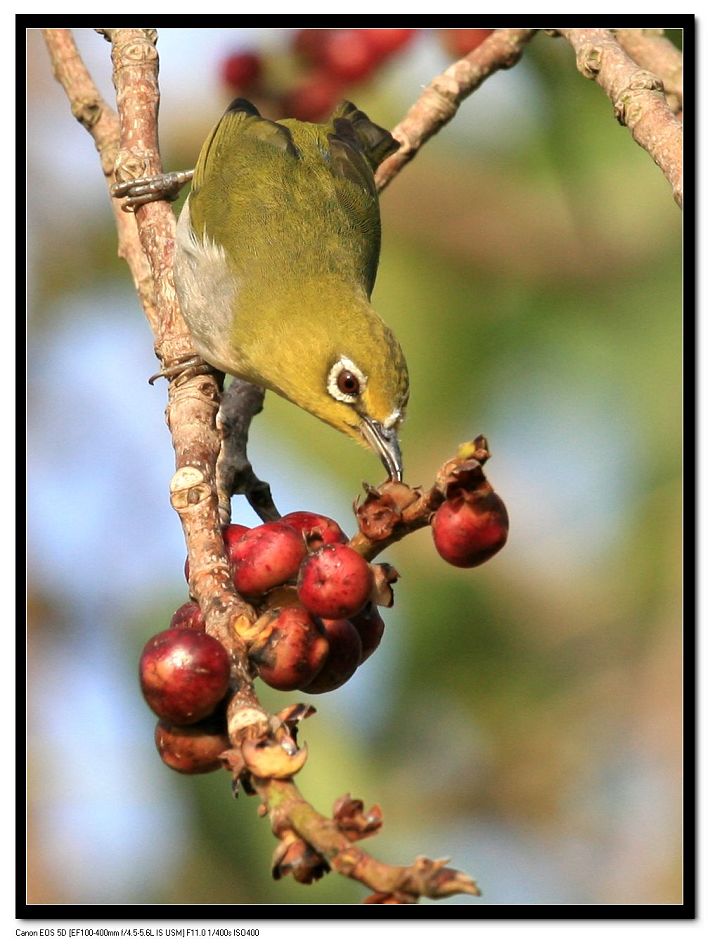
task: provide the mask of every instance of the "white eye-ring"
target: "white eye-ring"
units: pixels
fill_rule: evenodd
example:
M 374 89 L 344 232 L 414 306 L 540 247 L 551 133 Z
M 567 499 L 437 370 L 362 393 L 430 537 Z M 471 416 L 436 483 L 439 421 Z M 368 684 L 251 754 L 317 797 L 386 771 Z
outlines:
M 355 403 L 365 390 L 367 383 L 367 376 L 347 357 L 341 356 L 329 370 L 327 382 L 327 389 L 330 395 L 336 400 L 347 403 Z

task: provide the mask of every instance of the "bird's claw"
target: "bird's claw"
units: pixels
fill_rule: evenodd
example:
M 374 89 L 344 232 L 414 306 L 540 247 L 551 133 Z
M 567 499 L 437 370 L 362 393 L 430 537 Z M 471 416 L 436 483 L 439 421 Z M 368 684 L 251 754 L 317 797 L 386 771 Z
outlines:
M 170 382 L 179 386 L 190 379 L 199 375 L 210 374 L 214 374 L 217 370 L 198 356 L 191 356 L 164 368 L 160 371 L 151 376 L 148 380 L 149 384 L 153 385 L 158 378 L 165 378 Z
M 183 186 L 191 180 L 194 174 L 194 170 L 187 170 L 137 178 L 113 185 L 111 189 L 111 196 L 118 199 L 123 198 L 122 209 L 127 212 L 134 212 L 139 207 L 151 202 L 162 200 L 172 201 L 176 200 Z

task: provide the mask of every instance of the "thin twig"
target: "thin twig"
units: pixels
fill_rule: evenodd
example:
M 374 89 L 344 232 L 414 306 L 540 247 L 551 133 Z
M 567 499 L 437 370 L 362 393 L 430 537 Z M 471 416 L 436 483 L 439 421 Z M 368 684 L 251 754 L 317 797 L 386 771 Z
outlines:
M 48 48 L 55 77 L 62 86 L 70 102 L 72 113 L 93 138 L 101 161 L 101 166 L 109 189 L 115 180 L 115 165 L 120 143 L 120 128 L 117 114 L 104 100 L 95 85 L 79 54 L 70 29 L 43 29 L 42 33 Z M 121 200 L 113 198 L 111 202 L 118 234 L 118 254 L 128 265 L 140 301 L 153 331 L 157 332 L 158 320 L 155 308 L 153 279 L 148 261 L 140 245 L 135 219 L 123 212 Z
M 610 30 L 594 28 L 558 28 L 557 32 L 567 40 L 575 51 L 578 70 L 587 78 L 596 80 L 613 104 L 615 114 L 620 123 L 626 125 L 637 143 L 646 150 L 663 172 L 672 187 L 675 200 L 681 207 L 683 200 L 682 164 L 682 124 L 673 114 L 666 101 L 661 80 L 651 72 L 641 68 L 629 57 Z
M 408 162 L 412 160 L 425 142 L 435 134 L 454 117 L 462 101 L 473 92 L 490 76 L 498 70 L 510 68 L 520 59 L 525 46 L 537 31 L 533 29 L 498 29 L 479 46 L 465 57 L 455 62 L 442 73 L 434 78 L 411 107 L 401 122 L 392 129 L 392 134 L 400 143 L 400 149 L 384 161 L 377 170 L 375 180 L 380 191 L 386 187 Z
M 661 79 L 669 106 L 675 115 L 679 113 L 683 106 L 683 57 L 681 52 L 664 34 L 664 29 L 618 29 L 614 31 L 620 44 L 626 52 L 639 66 L 652 72 Z

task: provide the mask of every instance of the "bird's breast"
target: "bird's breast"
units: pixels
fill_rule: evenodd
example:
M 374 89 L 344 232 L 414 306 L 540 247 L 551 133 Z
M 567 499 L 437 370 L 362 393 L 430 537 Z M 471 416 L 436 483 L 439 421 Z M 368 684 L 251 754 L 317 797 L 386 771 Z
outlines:
M 189 198 L 185 203 L 177 223 L 174 273 L 176 290 L 183 314 L 199 354 L 211 364 L 223 371 L 233 374 L 241 374 L 240 359 L 232 344 L 233 328 L 238 292 L 238 282 L 228 264 L 224 248 L 207 237 L 200 238 L 190 225 Z

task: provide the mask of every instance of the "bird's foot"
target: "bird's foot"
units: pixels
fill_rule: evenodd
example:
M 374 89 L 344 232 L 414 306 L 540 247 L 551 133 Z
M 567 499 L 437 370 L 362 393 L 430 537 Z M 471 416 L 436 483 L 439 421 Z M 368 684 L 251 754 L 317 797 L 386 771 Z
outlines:
M 206 362 L 200 357 L 196 355 L 184 359 L 164 368 L 160 371 L 151 376 L 148 380 L 152 386 L 158 378 L 165 378 L 170 382 L 179 386 L 195 376 L 206 374 L 214 374 L 218 371 Z
M 263 522 L 273 521 L 280 518 L 280 514 L 273 501 L 269 484 L 256 476 L 247 456 L 247 441 L 250 424 L 254 416 L 262 410 L 265 390 L 235 377 L 228 389 L 224 392 L 217 422 L 222 434 L 222 444 L 217 469 L 220 516 L 223 526 L 231 523 L 231 496 L 243 495 Z
M 231 483 L 220 496 L 220 517 L 224 524 L 228 525 L 231 520 L 231 496 L 243 495 L 263 522 L 269 522 L 278 520 L 282 517 L 274 503 L 269 484 L 256 476 L 250 463 L 237 466 L 232 470 L 233 478 Z
M 194 170 L 171 172 L 158 175 L 132 179 L 112 186 L 111 193 L 113 198 L 125 198 L 122 204 L 122 209 L 127 212 L 133 212 L 139 207 L 150 202 L 162 200 L 174 201 L 178 196 L 183 186 L 193 178 Z

